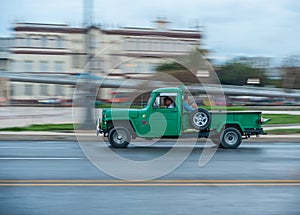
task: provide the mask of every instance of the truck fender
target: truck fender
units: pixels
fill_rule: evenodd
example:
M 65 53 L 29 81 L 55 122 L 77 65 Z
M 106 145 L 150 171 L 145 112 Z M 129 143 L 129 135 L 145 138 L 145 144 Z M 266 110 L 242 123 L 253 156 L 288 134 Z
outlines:
M 217 131 L 217 133 L 221 133 L 225 128 L 232 127 L 238 129 L 241 133 L 242 135 L 244 132 L 245 131 L 241 128 L 243 128 L 240 123 L 236 122 L 232 123 L 223 123 L 216 129 Z
M 121 120 L 121 119 L 119 120 L 112 120 L 114 121 L 110 120 L 110 121 L 112 125 L 112 127 L 110 129 L 114 127 L 124 127 L 128 129 L 131 133 L 134 139 L 137 135 L 136 134 L 136 128 L 134 124 L 131 119 L 125 120 Z

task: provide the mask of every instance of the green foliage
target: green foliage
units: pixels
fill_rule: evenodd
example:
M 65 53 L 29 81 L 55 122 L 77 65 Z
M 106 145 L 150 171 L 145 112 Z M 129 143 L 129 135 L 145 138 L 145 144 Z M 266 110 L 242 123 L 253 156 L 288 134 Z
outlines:
M 172 63 L 168 63 L 162 64 L 157 67 L 157 71 L 168 71 L 181 70 L 185 70 L 187 69 L 178 63 L 176 62 L 170 62 Z
M 268 79 L 266 84 L 269 85 L 279 88 L 282 88 L 283 86 L 283 80 L 281 79 L 276 80 Z
M 264 85 L 266 82 L 266 76 L 262 70 L 250 67 L 250 66 L 241 63 L 237 63 L 231 62 L 225 65 L 218 70 L 216 72 L 222 84 L 237 85 L 246 85 L 249 78 L 258 79 L 260 79 L 260 84 L 258 85 Z
M 108 108 L 106 109 L 115 108 L 127 108 L 136 109 L 140 109 L 145 108 L 143 107 L 147 104 L 141 105 L 143 106 L 139 105 L 130 105 L 126 103 L 113 104 L 113 105 L 109 103 L 105 104 L 101 104 L 95 105 L 95 108 Z
M 300 123 L 300 115 L 281 114 L 263 114 L 263 117 L 266 118 L 271 118 L 271 121 L 267 123 L 269 124 L 296 124 Z
M 267 133 L 270 134 L 282 134 L 280 135 L 289 134 L 300 134 L 300 129 L 275 129 L 273 130 L 268 130 Z
M 199 108 L 205 108 L 203 109 L 218 111 L 218 110 L 223 111 L 245 111 L 249 110 L 248 108 L 240 106 L 227 106 L 229 107 L 223 106 L 199 106 Z
M 253 68 L 249 65 L 237 62 L 231 61 L 222 66 L 220 69 L 216 69 L 216 72 L 220 80 L 221 84 L 238 85 L 246 85 L 248 79 L 259 79 L 260 81 L 259 86 L 262 86 L 266 84 L 276 84 L 276 86 L 280 86 L 282 82 L 278 83 L 269 83 L 265 74 L 265 71 L 261 69 Z M 157 71 L 162 72 L 166 72 L 172 75 L 177 78 L 185 80 L 188 82 L 193 83 L 191 80 L 195 79 L 195 77 L 188 77 L 187 69 L 183 66 L 176 62 L 172 62 L 170 63 L 166 63 L 162 64 L 157 67 Z M 200 66 L 204 63 L 203 62 L 198 65 L 192 63 L 194 58 L 194 61 L 199 58 L 199 54 L 193 53 L 188 57 L 190 58 L 185 59 L 187 65 Z
M 51 131 L 68 130 L 74 130 L 74 125 L 72 124 L 33 124 L 35 125 L 31 125 L 23 127 L 16 127 L 4 128 L 0 129 L 0 131 Z

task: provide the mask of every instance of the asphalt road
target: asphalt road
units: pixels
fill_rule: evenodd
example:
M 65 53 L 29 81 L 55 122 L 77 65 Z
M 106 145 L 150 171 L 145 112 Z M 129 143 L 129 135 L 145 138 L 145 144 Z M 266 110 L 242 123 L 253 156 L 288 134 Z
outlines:
M 198 144 L 184 163 L 171 173 L 159 179 L 148 181 L 122 181 L 105 174 L 94 166 L 85 156 L 76 142 L 25 142 L 2 141 L 0 145 L 0 214 L 38 214 L 179 214 L 276 214 L 281 215 L 285 214 L 300 215 L 300 143 L 290 143 L 242 144 L 239 149 L 233 150 L 219 149 L 209 163 L 203 167 L 198 166 L 199 157 L 204 148 L 202 143 Z M 127 149 L 121 149 L 115 150 L 120 156 L 137 160 L 150 160 L 167 152 L 171 149 L 172 143 L 159 143 L 152 146 L 144 147 L 134 145 Z M 106 149 L 105 144 L 91 143 L 100 149 Z M 136 171 L 148 171 L 146 169 Z

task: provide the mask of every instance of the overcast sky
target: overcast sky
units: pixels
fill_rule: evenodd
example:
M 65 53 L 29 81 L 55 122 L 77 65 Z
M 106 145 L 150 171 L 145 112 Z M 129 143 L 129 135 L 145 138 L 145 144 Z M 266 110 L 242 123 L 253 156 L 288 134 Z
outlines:
M 153 27 L 152 21 L 159 16 L 167 17 L 170 22 L 171 20 L 170 28 L 188 29 L 198 24 L 205 27 L 205 38 L 204 42 L 206 46 L 214 51 L 214 55 L 223 58 L 229 58 L 240 55 L 253 56 L 263 56 L 280 58 L 289 55 L 300 54 L 300 0 L 184 0 L 132 0 L 128 1 L 114 0 L 94 0 L 94 21 L 108 26 L 124 26 Z M 81 25 L 83 17 L 83 0 L 5 0 L 1 2 L 0 25 L 0 36 L 8 36 L 11 32 L 12 22 L 16 21 L 56 23 L 68 23 L 74 25 Z

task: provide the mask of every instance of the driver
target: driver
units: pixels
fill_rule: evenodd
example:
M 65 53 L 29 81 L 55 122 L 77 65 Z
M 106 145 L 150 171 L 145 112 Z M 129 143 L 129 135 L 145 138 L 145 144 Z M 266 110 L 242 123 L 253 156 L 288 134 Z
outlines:
M 175 105 L 173 99 L 169 97 L 165 97 L 163 100 L 164 102 L 164 106 L 165 104 L 166 108 L 175 108 Z

